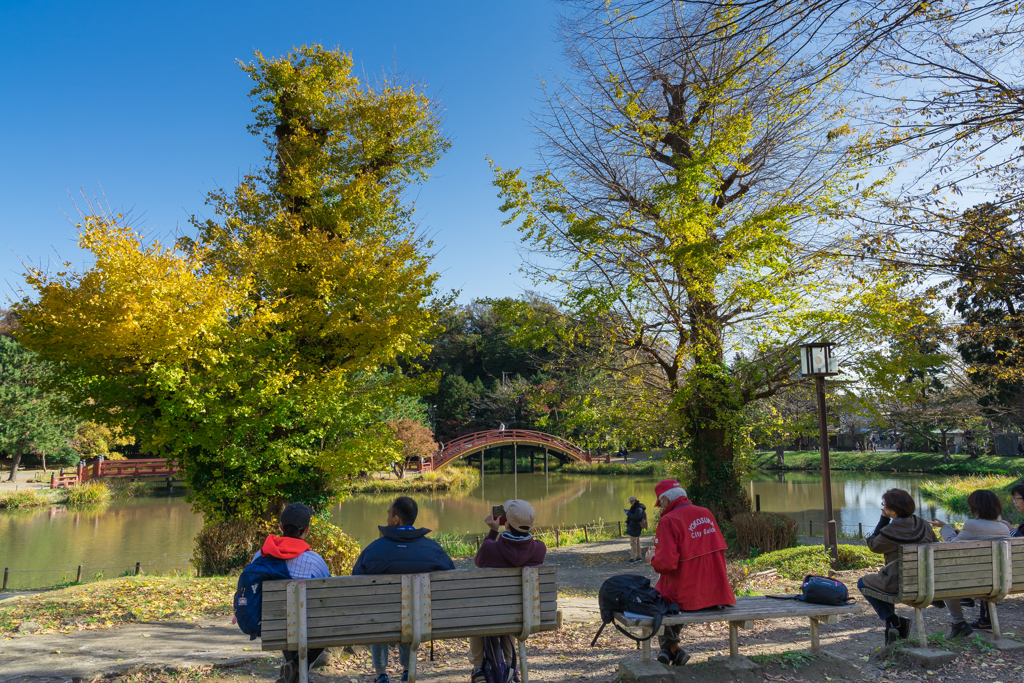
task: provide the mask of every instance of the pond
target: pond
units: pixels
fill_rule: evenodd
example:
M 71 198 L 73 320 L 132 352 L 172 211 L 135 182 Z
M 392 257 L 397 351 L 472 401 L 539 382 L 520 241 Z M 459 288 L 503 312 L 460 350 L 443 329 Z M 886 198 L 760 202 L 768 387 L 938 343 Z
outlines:
M 10 567 L 9 589 L 54 584 L 65 578 L 73 579 L 77 566 L 83 564 L 83 578 L 93 578 L 100 570 L 107 579 L 132 570 L 138 561 L 146 573 L 163 573 L 187 568 L 194 537 L 203 524 L 200 516 L 193 514 L 182 495 L 164 495 L 113 502 L 101 511 L 89 512 L 60 508 L 0 513 L 0 567 Z M 628 496 L 635 495 L 650 507 L 657 478 L 519 473 L 515 475 L 487 475 L 483 486 L 457 494 L 413 494 L 420 506 L 418 524 L 438 531 L 480 535 L 488 531 L 482 521 L 492 505 L 516 496 L 531 501 L 537 512 L 537 525 L 545 526 L 619 522 Z M 960 519 L 922 500 L 918 486 L 930 476 L 892 473 L 834 472 L 833 495 L 837 523 L 849 534 L 855 535 L 861 522 L 867 534 L 878 521 L 880 496 L 887 488 L 900 487 L 911 492 L 925 516 L 937 515 L 944 520 Z M 808 521 L 813 521 L 815 535 L 821 534 L 821 475 L 807 471 L 760 475 L 747 483 L 751 499 L 760 494 L 762 510 L 782 512 L 797 519 L 806 535 Z M 331 509 L 332 520 L 364 545 L 378 537 L 377 525 L 385 522 L 385 511 L 394 494 L 356 495 Z

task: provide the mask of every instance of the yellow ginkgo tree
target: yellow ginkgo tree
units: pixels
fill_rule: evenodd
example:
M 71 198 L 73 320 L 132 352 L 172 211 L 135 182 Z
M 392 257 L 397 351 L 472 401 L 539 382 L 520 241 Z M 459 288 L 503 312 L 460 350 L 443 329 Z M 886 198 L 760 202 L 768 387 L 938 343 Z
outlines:
M 111 423 L 138 437 L 143 448 L 181 459 L 195 506 L 209 521 L 233 517 L 270 517 L 284 502 L 302 501 L 321 508 L 339 495 L 344 475 L 383 468 L 399 456 L 398 446 L 379 415 L 408 382 L 392 369 L 400 359 L 420 355 L 436 324 L 435 274 L 430 269 L 429 245 L 417 236 L 404 195 L 410 184 L 422 182 L 448 145 L 440 130 L 436 105 L 417 88 L 385 80 L 371 85 L 353 75 L 350 55 L 310 45 L 278 58 L 257 57 L 242 67 L 253 80 L 254 121 L 248 128 L 267 143 L 266 165 L 243 178 L 236 188 L 210 194 L 214 218 L 193 220 L 195 234 L 168 246 L 146 240 L 117 215 L 87 215 L 79 227 L 81 245 L 96 257 L 85 273 L 31 270 L 27 277 L 36 294 L 20 302 L 21 342 L 62 367 L 61 381 L 81 402 L 90 419 Z

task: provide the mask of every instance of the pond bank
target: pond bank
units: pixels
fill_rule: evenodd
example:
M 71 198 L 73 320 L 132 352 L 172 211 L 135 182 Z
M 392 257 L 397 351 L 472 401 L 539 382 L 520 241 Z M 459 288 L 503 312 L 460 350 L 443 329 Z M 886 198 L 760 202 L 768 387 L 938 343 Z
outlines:
M 838 470 L 926 473 L 950 475 L 969 474 L 1007 473 L 1024 477 L 1024 458 L 1013 456 L 982 456 L 972 459 L 965 455 L 952 455 L 952 462 L 945 462 L 943 454 L 915 452 L 898 453 L 889 451 L 865 452 L 833 451 L 830 455 L 831 469 Z M 755 454 L 755 469 L 762 471 L 822 471 L 819 451 L 787 451 L 784 455 L 784 465 L 779 467 L 775 451 L 765 451 Z

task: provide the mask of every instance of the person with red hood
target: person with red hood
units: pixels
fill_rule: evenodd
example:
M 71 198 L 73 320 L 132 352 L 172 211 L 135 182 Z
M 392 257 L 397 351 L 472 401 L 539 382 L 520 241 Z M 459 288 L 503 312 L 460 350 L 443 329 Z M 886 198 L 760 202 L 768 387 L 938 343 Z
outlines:
M 531 531 L 535 520 L 535 510 L 526 500 L 509 500 L 504 503 L 505 516 L 495 519 L 490 513 L 483 521 L 491 530 L 482 542 L 475 557 L 475 563 L 478 568 L 507 568 L 543 565 L 546 554 L 546 544 L 532 537 Z M 472 666 L 471 683 L 483 683 L 486 679 L 483 671 L 484 637 L 469 637 L 469 659 Z M 501 635 L 503 652 L 506 662 L 513 663 L 515 655 L 510 637 Z M 499 529 L 503 523 L 507 529 L 499 535 Z
M 669 604 L 676 603 L 682 611 L 692 611 L 735 604 L 736 599 L 727 577 L 725 558 L 726 543 L 713 514 L 708 509 L 693 505 L 678 482 L 670 479 L 660 482 L 655 489 L 657 505 L 662 511 L 657 527 L 654 545 L 646 557 L 660 577 L 655 588 Z M 658 655 L 658 662 L 682 667 L 690 657 L 679 645 L 681 625 L 666 625 L 659 641 L 661 651 Z
M 302 503 L 292 503 L 284 508 L 279 518 L 279 526 L 283 536 L 269 535 L 261 548 L 252 559 L 254 563 L 261 558 L 275 558 L 284 564 L 291 579 L 304 579 L 327 578 L 331 576 L 330 571 L 322 557 L 311 549 L 305 540 L 310 528 L 312 513 L 312 509 Z M 291 683 L 298 680 L 298 667 L 299 663 L 297 651 L 284 651 L 285 664 L 281 668 L 278 683 Z M 309 648 L 307 658 L 308 665 L 310 669 L 323 652 L 322 648 Z

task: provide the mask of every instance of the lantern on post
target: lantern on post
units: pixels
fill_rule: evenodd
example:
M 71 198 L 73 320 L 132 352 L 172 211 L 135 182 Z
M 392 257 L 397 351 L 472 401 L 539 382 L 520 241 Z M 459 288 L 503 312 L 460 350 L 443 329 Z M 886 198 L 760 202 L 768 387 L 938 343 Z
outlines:
M 824 506 L 824 543 L 829 549 L 834 564 L 838 559 L 837 530 L 833 512 L 827 419 L 825 399 L 825 377 L 839 374 L 838 361 L 832 353 L 833 344 L 826 342 L 819 342 L 800 346 L 800 369 L 802 377 L 811 377 L 815 379 L 817 397 Z

